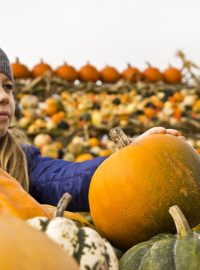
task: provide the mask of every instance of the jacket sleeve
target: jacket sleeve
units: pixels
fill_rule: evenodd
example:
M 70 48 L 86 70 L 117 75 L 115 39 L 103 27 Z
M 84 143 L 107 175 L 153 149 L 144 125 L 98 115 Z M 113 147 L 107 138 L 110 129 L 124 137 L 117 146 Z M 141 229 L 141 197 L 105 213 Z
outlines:
M 38 149 L 32 146 L 22 146 L 26 154 L 28 162 L 28 167 L 30 183 L 30 194 L 39 202 L 45 204 L 57 205 L 57 204 L 63 193 L 68 192 L 72 195 L 72 200 L 66 210 L 75 211 L 89 211 L 88 194 L 89 186 L 92 176 L 97 168 L 107 157 L 98 157 L 91 160 L 86 161 L 82 162 L 70 162 L 65 160 L 42 157 Z

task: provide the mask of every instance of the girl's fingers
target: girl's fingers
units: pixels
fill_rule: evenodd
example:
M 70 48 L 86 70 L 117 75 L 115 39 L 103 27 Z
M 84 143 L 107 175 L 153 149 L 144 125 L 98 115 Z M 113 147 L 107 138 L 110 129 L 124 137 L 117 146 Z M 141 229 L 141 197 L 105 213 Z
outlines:
M 166 129 L 166 133 L 169 134 L 176 136 L 181 136 L 181 134 L 178 130 L 172 129 Z
M 131 142 L 134 142 L 144 138 L 144 137 L 155 134 L 170 134 L 174 136 L 180 137 L 182 139 L 186 140 L 186 138 L 180 134 L 182 133 L 177 130 L 173 129 L 167 129 L 163 127 L 154 127 L 152 128 L 151 128 L 139 136 L 135 138 L 130 139 Z
M 155 127 L 151 128 L 142 134 L 130 141 L 134 142 L 139 141 L 141 139 L 142 139 L 147 136 L 155 134 L 166 134 L 166 129 L 162 127 Z
M 141 135 L 141 136 L 145 135 L 144 136 L 148 135 L 157 134 L 165 134 L 167 132 L 166 128 L 162 127 L 154 127 L 152 128 L 151 128 L 145 132 Z

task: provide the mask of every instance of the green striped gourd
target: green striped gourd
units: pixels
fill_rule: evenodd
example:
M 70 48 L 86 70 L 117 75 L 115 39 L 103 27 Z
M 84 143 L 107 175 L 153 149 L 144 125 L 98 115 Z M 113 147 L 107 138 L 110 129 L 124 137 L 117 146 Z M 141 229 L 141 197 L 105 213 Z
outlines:
M 191 230 L 188 223 L 180 210 L 177 206 L 172 206 L 169 211 L 173 218 L 177 229 L 177 235 L 169 234 L 160 234 L 152 238 L 148 241 L 142 242 L 134 246 L 124 253 L 120 260 L 119 266 L 120 270 L 187 270 L 200 270 L 200 234 Z

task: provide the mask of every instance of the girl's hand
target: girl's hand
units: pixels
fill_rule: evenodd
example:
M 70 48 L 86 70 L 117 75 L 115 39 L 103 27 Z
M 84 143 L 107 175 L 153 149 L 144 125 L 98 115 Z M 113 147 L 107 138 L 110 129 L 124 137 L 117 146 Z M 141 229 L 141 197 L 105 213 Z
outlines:
M 163 127 L 154 127 L 152 128 L 151 128 L 142 134 L 135 138 L 133 138 L 129 139 L 133 142 L 136 142 L 140 140 L 141 139 L 142 139 L 147 136 L 155 134 L 170 134 L 178 137 L 185 140 L 185 137 L 181 135 L 181 134 L 178 130 L 172 129 L 167 129 Z

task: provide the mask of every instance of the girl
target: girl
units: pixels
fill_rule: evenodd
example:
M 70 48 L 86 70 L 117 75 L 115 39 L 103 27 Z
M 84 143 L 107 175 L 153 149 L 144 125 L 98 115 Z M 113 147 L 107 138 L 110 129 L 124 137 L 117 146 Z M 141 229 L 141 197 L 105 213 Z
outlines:
M 39 203 L 56 205 L 63 193 L 68 192 L 72 195 L 72 200 L 68 207 L 69 211 L 89 211 L 88 198 L 88 191 L 91 178 L 97 167 L 103 162 L 106 157 L 98 157 L 88 161 L 77 163 L 79 162 L 70 162 L 62 160 L 42 157 L 39 151 L 33 146 L 26 144 L 21 145 L 17 143 L 11 127 L 11 122 L 14 116 L 15 110 L 15 103 L 13 95 L 14 87 L 14 82 L 11 67 L 8 58 L 4 52 L 0 48 L 0 167 L 11 175 L 20 182 L 24 189 L 30 193 Z M 162 127 L 156 127 L 149 130 L 135 139 L 138 140 L 146 136 L 157 133 L 168 133 L 176 136 L 180 136 L 180 133 L 176 130 L 170 129 L 166 129 Z

